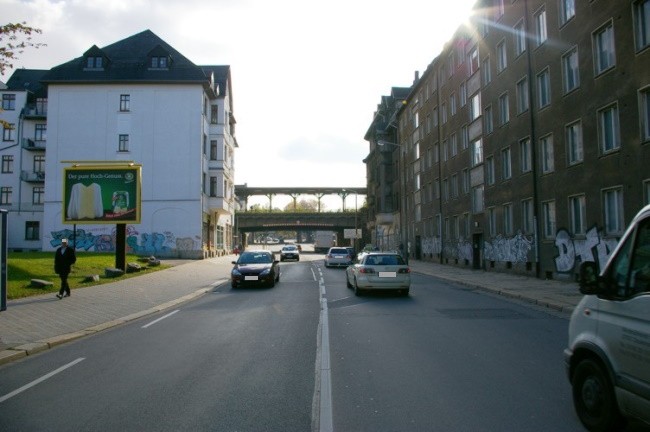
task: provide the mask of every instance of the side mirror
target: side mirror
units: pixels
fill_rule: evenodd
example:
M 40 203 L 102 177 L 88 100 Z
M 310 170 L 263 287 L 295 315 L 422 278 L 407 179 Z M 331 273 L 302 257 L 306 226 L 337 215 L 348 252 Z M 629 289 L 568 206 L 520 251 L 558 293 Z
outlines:
M 595 262 L 582 262 L 579 268 L 579 279 L 580 293 L 588 295 L 602 293 L 602 289 L 599 283 L 598 278 L 598 270 L 597 266 Z
M 230 263 L 234 264 L 237 264 L 237 261 L 233 261 Z

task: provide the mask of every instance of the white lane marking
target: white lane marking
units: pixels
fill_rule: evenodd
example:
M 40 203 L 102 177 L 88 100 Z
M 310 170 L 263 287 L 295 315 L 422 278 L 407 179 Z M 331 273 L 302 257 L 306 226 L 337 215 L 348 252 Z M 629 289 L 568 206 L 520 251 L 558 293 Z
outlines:
M 79 358 L 75 360 L 29 383 L 12 392 L 0 397 L 0 403 L 1 403 L 29 389 L 30 388 L 35 386 L 57 374 L 71 367 L 86 359 L 84 358 Z
M 319 426 L 319 432 L 333 432 L 333 426 L 332 402 L 331 385 L 330 348 L 329 332 L 328 311 L 324 279 L 321 276 L 319 283 L 321 290 L 321 313 L 320 318 L 322 323 L 321 328 L 321 352 L 320 375 L 320 403 Z
M 315 275 L 313 267 L 309 270 L 311 270 L 314 282 L 315 280 L 316 282 L 317 278 L 316 275 Z
M 176 313 L 180 311 L 179 310 L 175 310 L 171 312 L 149 323 L 141 327 L 144 328 L 148 328 L 148 327 Z

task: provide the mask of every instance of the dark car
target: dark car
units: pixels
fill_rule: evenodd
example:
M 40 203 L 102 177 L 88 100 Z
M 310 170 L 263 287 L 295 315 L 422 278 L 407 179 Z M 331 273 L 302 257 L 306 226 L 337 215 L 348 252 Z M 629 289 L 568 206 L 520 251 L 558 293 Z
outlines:
M 242 286 L 269 286 L 273 287 L 280 279 L 280 269 L 279 262 L 270 251 L 263 250 L 257 251 L 248 251 L 242 252 L 237 261 L 233 261 L 234 266 L 231 272 L 231 287 L 236 288 Z

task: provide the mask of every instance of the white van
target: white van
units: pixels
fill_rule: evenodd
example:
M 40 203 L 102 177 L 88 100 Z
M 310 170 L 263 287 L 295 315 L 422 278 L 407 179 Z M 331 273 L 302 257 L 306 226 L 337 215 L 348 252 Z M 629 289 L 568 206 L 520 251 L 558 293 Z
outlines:
M 610 257 L 604 269 L 599 273 L 595 262 L 584 262 L 580 268 L 580 291 L 585 295 L 573 312 L 569 327 L 569 345 L 564 354 L 576 412 L 584 426 L 591 431 L 606 431 L 615 430 L 628 418 L 635 418 L 650 425 L 650 204 L 637 214 Z

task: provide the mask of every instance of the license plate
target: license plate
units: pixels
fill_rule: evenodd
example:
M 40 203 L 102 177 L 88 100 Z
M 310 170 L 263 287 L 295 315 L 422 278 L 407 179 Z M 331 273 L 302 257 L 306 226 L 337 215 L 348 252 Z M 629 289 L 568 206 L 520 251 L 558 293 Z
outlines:
M 245 280 L 254 281 L 255 281 L 259 280 L 258 276 L 245 276 Z
M 379 272 L 379 277 L 396 277 L 396 272 Z

